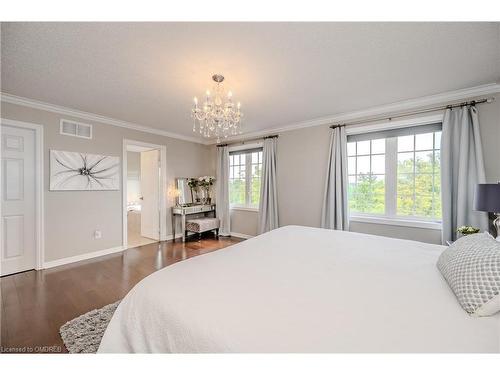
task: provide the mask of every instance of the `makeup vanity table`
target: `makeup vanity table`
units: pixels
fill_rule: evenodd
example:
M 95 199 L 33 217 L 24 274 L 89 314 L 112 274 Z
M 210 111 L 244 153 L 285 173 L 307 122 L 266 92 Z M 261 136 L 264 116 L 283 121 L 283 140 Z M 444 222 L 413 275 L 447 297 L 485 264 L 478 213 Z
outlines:
M 215 204 L 204 204 L 200 202 L 196 202 L 192 192 L 187 183 L 189 178 L 177 178 L 176 181 L 177 196 L 176 201 L 176 206 L 172 207 L 172 226 L 173 242 L 176 238 L 176 229 L 177 223 L 180 219 L 182 234 L 182 242 L 185 242 L 186 238 L 186 222 L 189 217 L 210 217 L 208 216 L 216 217 Z

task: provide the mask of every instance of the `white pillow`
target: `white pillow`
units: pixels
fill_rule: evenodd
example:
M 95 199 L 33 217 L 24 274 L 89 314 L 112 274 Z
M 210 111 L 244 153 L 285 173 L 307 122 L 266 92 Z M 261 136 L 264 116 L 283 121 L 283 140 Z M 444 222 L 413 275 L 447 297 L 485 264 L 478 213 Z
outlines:
M 484 232 L 461 237 L 445 250 L 438 259 L 437 266 L 453 291 L 462 307 L 471 315 L 482 316 L 490 316 L 500 311 L 500 243 Z

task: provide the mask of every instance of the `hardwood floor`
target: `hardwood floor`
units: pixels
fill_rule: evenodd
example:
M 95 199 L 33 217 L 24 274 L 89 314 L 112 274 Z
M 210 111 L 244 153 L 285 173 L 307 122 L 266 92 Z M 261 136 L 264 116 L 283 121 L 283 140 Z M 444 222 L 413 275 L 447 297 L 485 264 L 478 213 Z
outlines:
M 123 252 L 40 271 L 29 271 L 0 278 L 1 296 L 1 331 L 0 352 L 67 352 L 59 335 L 59 329 L 62 324 L 82 314 L 113 302 L 124 297 L 131 288 L 142 279 L 157 270 L 182 260 L 220 249 L 241 241 L 234 237 L 215 239 L 208 234 L 200 241 L 191 240 L 185 243 L 171 241 L 151 244 L 126 250 Z

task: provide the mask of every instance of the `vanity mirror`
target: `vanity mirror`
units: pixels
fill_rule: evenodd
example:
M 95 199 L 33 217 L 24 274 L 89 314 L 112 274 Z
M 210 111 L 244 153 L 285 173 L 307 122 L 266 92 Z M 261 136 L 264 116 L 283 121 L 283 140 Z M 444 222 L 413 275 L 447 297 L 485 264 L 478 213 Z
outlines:
M 176 188 L 178 192 L 177 200 L 176 204 L 179 206 L 189 206 L 194 204 L 195 202 L 194 192 L 191 189 L 188 183 L 191 178 L 176 178 Z
M 204 176 L 197 178 L 176 178 L 176 188 L 178 192 L 176 205 L 181 207 L 204 204 L 211 204 L 210 190 L 216 178 L 209 176 Z

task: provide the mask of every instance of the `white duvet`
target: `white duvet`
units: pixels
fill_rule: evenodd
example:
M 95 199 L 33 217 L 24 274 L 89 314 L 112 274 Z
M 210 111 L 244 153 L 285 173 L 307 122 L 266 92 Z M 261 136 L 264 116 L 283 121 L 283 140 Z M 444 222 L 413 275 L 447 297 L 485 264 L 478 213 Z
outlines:
M 354 233 L 295 226 L 287 226 L 218 251 L 177 263 L 154 273 L 137 284 L 121 302 L 104 335 L 98 352 L 154 352 L 177 353 L 208 352 L 500 352 L 500 316 L 478 318 L 469 316 L 461 307 L 435 265 L 438 257 L 444 247 L 416 242 Z

